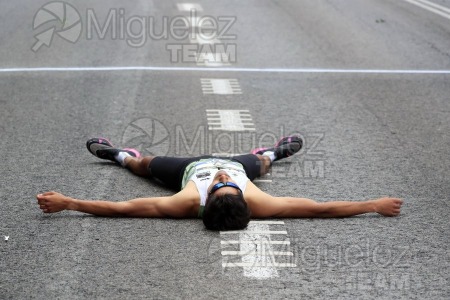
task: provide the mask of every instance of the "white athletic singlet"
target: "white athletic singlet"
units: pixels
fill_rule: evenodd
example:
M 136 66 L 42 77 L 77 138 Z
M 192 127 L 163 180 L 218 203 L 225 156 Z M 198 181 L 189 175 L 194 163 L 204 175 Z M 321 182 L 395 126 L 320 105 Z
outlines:
M 244 194 L 247 183 L 249 179 L 246 174 L 242 164 L 230 160 L 215 158 L 208 158 L 190 163 L 186 168 L 183 176 L 181 188 L 183 189 L 189 181 L 193 181 L 195 183 L 200 195 L 200 207 L 198 216 L 202 217 L 207 195 L 207 190 L 213 180 L 216 173 L 221 170 L 225 171 L 236 183 Z

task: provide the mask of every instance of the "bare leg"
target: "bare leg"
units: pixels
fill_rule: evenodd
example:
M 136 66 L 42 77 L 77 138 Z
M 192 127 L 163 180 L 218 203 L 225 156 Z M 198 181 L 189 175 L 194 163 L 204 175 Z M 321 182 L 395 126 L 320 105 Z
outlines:
M 260 166 L 261 166 L 260 176 L 262 176 L 268 173 L 270 169 L 271 165 L 271 161 L 269 157 L 264 155 L 256 154 L 256 155 L 260 161 L 261 162 Z
M 149 166 L 154 156 L 147 156 L 139 158 L 134 157 L 130 156 L 125 158 L 125 167 L 130 170 L 133 174 L 143 177 L 147 177 L 152 176 L 151 172 L 150 171 Z

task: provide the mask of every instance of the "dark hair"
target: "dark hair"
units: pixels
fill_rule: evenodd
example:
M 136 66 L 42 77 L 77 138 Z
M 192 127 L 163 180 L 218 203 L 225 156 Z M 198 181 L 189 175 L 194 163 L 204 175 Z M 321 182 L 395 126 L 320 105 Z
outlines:
M 203 222 L 206 228 L 210 230 L 237 230 L 246 228 L 250 220 L 250 210 L 242 195 L 226 194 L 227 193 L 218 195 L 213 194 L 208 197 L 203 214 Z

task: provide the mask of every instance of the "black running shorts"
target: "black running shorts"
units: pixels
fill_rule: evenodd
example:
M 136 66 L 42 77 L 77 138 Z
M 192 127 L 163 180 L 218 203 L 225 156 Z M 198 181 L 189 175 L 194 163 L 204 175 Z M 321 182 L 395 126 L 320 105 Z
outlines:
M 150 163 L 149 167 L 152 177 L 160 181 L 165 185 L 170 188 L 178 191 L 181 190 L 181 185 L 185 169 L 191 163 L 201 159 L 214 158 L 228 159 L 229 160 L 238 162 L 242 164 L 248 178 L 252 180 L 260 176 L 261 163 L 257 156 L 252 154 L 247 154 L 231 157 L 200 156 L 189 158 L 157 156 Z

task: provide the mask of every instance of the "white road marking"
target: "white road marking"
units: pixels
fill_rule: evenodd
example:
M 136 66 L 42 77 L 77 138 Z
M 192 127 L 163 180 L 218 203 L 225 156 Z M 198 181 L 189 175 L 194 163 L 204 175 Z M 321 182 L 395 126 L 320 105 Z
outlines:
M 450 9 L 446 7 L 437 4 L 426 0 L 405 0 L 405 1 L 415 5 L 429 11 L 444 17 L 450 20 Z
M 255 128 L 248 110 L 210 110 L 209 108 L 206 112 L 207 113 L 208 129 L 211 130 L 234 131 L 255 131 Z
M 237 79 L 220 79 L 202 78 L 201 83 L 203 94 L 219 94 L 223 95 L 236 94 L 242 94 L 242 91 L 240 87 L 239 83 Z
M 263 263 L 255 263 L 237 262 L 226 262 L 222 264 L 223 268 L 236 267 L 252 268 L 259 267 L 257 268 L 267 267 L 267 265 Z M 298 266 L 296 264 L 288 263 L 272 263 L 271 262 L 270 267 L 281 268 L 290 268 Z
M 262 224 L 279 225 L 283 225 L 285 224 L 284 221 L 278 221 L 262 220 L 253 220 L 248 223 L 250 224 Z
M 192 10 L 199 11 L 203 11 L 203 9 L 201 5 L 196 3 L 179 3 L 178 2 L 177 7 L 179 11 L 184 11 L 189 12 Z
M 191 16 L 193 17 L 188 17 L 190 26 L 192 28 L 200 27 L 197 25 L 199 25 L 201 18 L 199 17 L 195 17 Z
M 191 72 L 216 72 L 269 73 L 322 73 L 326 74 L 331 73 L 358 74 L 399 74 L 412 75 L 416 74 L 441 75 L 446 75 L 450 74 L 450 70 L 437 70 L 429 69 L 417 70 L 407 69 L 399 70 L 377 69 L 343 69 L 289 68 L 238 68 L 232 67 L 222 68 L 190 67 L 167 67 L 145 66 L 129 66 L 125 67 L 116 66 L 108 67 L 55 67 L 15 68 L 0 68 L 0 73 L 22 73 L 45 72 L 109 72 L 132 71 L 149 71 L 178 72 L 182 71 Z
M 262 183 L 271 183 L 274 181 L 271 179 L 256 179 L 252 181 L 257 183 L 259 182 Z
M 226 231 L 220 232 L 221 235 L 234 234 L 239 234 L 239 240 L 225 240 L 220 242 L 224 251 L 221 251 L 222 257 L 222 268 L 235 267 L 243 267 L 243 276 L 253 278 L 262 279 L 278 277 L 278 272 L 277 268 L 296 267 L 293 263 L 286 262 L 287 258 L 292 261 L 294 254 L 289 250 L 290 244 L 290 240 L 283 240 L 275 241 L 271 240 L 271 234 L 287 234 L 287 231 L 278 231 L 270 230 L 270 225 L 284 225 L 284 221 L 268 220 L 255 220 L 249 222 L 247 229 L 238 231 Z M 236 256 L 241 257 L 241 262 L 235 261 Z M 233 245 L 239 245 L 239 249 L 233 249 Z M 284 260 L 284 262 L 276 261 L 276 258 Z M 281 247 L 281 249 L 276 249 L 273 247 Z
M 292 252 L 282 251 L 275 251 L 263 253 L 256 252 L 234 251 L 222 251 L 221 253 L 222 255 L 235 256 L 243 256 L 247 255 L 260 256 L 293 256 L 293 254 Z
M 229 58 L 227 54 L 225 53 L 202 52 L 197 54 L 196 61 L 198 66 L 218 67 L 231 65 L 229 62 Z
M 217 39 L 214 38 L 214 39 L 203 38 L 200 34 L 196 34 L 195 38 L 190 39 L 190 43 L 195 44 L 203 45 L 206 44 L 211 44 L 209 45 L 217 44 L 221 43 L 221 41 Z
M 228 245 L 243 244 L 247 243 L 254 244 L 266 244 L 264 243 L 275 245 L 290 245 L 290 241 L 288 240 L 280 241 L 264 240 L 260 241 L 250 240 L 229 240 L 225 241 L 221 241 L 221 244 L 224 245 Z
M 271 235 L 269 234 L 278 235 L 286 235 L 287 233 L 287 231 L 274 231 L 266 230 L 262 230 L 260 231 L 251 231 L 252 234 Z M 221 235 L 234 234 L 239 234 L 245 231 L 221 231 L 220 233 Z
M 272 245 L 268 244 L 260 245 L 262 244 L 239 244 L 239 252 L 244 253 L 241 257 L 241 263 L 251 264 L 251 266 L 245 266 L 243 276 L 261 279 L 266 278 L 278 277 L 278 272 L 274 265 L 276 263 L 274 255 Z M 247 229 L 239 233 L 239 239 L 242 240 L 254 239 L 255 241 L 270 240 L 269 225 L 265 224 L 248 224 Z
M 224 153 L 218 152 L 220 153 L 214 153 L 210 154 L 213 156 L 222 157 L 231 157 L 235 156 L 242 155 L 242 153 Z

